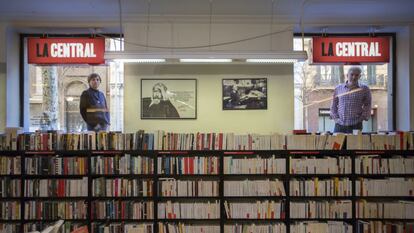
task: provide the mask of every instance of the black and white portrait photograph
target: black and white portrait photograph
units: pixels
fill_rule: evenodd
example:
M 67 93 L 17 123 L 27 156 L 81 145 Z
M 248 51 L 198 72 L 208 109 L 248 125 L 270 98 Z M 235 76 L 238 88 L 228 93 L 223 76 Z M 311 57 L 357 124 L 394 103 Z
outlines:
M 256 109 L 267 109 L 267 78 L 256 78 L 252 79 L 222 79 L 223 100 L 223 110 L 233 110 Z
M 141 79 L 141 119 L 196 119 L 196 79 Z

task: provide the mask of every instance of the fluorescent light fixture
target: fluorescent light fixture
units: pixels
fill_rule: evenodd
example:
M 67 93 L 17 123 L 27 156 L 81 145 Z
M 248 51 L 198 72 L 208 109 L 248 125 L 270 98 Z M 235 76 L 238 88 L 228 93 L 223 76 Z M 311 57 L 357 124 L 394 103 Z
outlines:
M 227 63 L 232 62 L 232 59 L 220 58 L 213 58 L 199 59 L 201 58 L 195 59 L 189 58 L 185 58 L 183 59 L 179 59 L 180 62 L 185 63 Z
M 162 63 L 166 62 L 166 59 L 158 58 L 160 59 L 115 59 L 113 60 L 117 62 L 132 63 Z
M 307 53 L 304 51 L 249 51 L 214 51 L 184 52 L 178 51 L 170 52 L 172 51 L 160 52 L 137 52 L 115 51 L 105 52 L 105 59 L 111 60 L 120 59 L 125 60 L 125 62 L 157 63 L 163 62 L 170 63 L 177 63 L 178 61 L 188 63 L 227 63 L 231 62 L 236 63 L 252 62 L 275 63 L 285 62 L 290 63 L 297 61 L 303 61 L 307 60 Z M 259 60 L 249 60 L 251 59 L 261 59 Z
M 297 59 L 246 59 L 246 62 L 249 63 L 294 63 L 298 61 Z

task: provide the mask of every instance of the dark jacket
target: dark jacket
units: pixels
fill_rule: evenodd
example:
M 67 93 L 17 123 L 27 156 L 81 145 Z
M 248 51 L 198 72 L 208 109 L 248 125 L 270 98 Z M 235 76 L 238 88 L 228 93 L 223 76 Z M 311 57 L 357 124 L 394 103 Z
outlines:
M 104 95 L 101 91 L 90 88 L 82 92 L 80 99 L 80 111 L 81 115 L 84 120 L 88 125 L 93 127 L 99 124 L 104 125 L 102 124 L 110 125 L 110 115 L 107 107 L 107 103 Z

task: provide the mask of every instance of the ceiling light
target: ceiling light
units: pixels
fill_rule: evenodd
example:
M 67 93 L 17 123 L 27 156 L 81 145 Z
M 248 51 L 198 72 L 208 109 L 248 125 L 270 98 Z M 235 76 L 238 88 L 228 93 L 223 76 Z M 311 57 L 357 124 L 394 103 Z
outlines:
M 294 63 L 298 61 L 297 59 L 246 59 L 246 62 L 249 63 Z
M 115 62 L 134 63 L 162 63 L 166 62 L 166 59 L 163 59 L 159 58 L 157 59 L 114 59 Z
M 238 63 L 243 62 L 282 63 L 280 62 L 292 63 L 298 61 L 303 61 L 307 60 L 307 55 L 306 51 L 248 51 L 243 52 L 239 51 L 216 51 L 194 52 L 137 52 L 115 51 L 105 52 L 105 59 L 110 60 L 120 59 L 124 60 L 125 59 L 136 62 L 157 63 L 162 62 L 173 63 L 178 61 L 188 63 L 231 63 L 229 62 Z M 256 60 L 250 60 L 252 59 L 258 59 Z
M 189 58 L 185 59 L 179 59 L 180 62 L 185 63 L 227 63 L 232 62 L 232 59 L 220 58 L 222 59 L 216 58 L 212 58 L 198 59 Z

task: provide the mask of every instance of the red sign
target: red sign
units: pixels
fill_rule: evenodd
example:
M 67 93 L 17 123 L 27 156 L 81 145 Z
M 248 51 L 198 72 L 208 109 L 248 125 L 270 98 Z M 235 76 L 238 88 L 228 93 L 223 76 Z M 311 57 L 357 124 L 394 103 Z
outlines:
M 389 44 L 390 42 L 388 37 L 313 37 L 313 49 L 312 53 L 313 59 L 313 63 L 343 63 L 347 64 L 370 63 L 385 63 L 389 62 Z
M 28 63 L 31 64 L 100 64 L 104 63 L 105 42 L 104 38 L 28 38 Z

